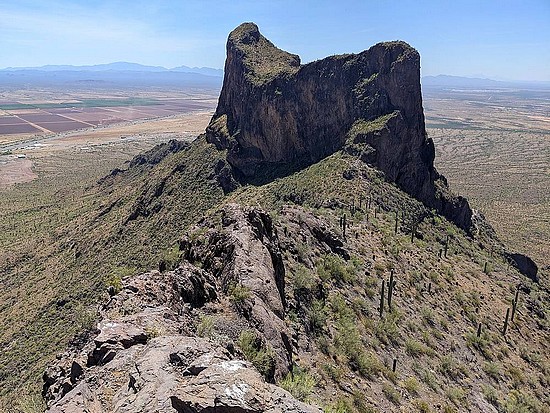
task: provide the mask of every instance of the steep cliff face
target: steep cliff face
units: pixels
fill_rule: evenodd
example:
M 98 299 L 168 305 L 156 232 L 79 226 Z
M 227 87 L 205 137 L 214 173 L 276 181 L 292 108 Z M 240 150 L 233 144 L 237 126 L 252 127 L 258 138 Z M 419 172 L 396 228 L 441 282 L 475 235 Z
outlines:
M 313 163 L 343 148 L 383 171 L 388 179 L 429 206 L 437 209 L 464 229 L 471 227 L 471 212 L 466 199 L 451 196 L 444 180 L 433 167 L 435 152 L 432 140 L 428 138 L 425 129 L 420 82 L 420 58 L 418 52 L 407 44 L 399 41 L 378 44 L 361 53 L 333 56 L 301 66 L 299 57 L 276 48 L 271 42 L 261 35 L 256 24 L 244 23 L 231 33 L 228 40 L 224 82 L 217 109 L 206 131 L 208 141 L 228 151 L 227 159 L 240 179 L 253 180 L 273 168 L 289 171 L 301 166 Z

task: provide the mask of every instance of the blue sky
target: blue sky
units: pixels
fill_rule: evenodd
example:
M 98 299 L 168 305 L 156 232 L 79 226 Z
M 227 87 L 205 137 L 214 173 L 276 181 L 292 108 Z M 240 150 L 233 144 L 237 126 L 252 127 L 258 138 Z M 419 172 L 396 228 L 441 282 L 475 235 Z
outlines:
M 303 0 L 223 0 L 219 1 L 195 0 L 165 1 L 75 0 L 0 0 L 0 68 L 11 66 L 36 66 L 50 64 L 70 64 L 79 65 L 126 61 L 169 67 L 184 65 L 223 68 L 226 38 L 229 31 L 245 20 L 257 22 L 263 34 L 283 49 L 299 54 L 305 63 L 331 54 L 361 51 L 380 41 L 402 39 L 421 51 L 423 75 L 447 74 L 466 76 L 486 76 L 499 79 L 534 80 L 550 80 L 550 0 L 497 1 L 423 0 L 406 1 L 364 0 L 313 1 Z

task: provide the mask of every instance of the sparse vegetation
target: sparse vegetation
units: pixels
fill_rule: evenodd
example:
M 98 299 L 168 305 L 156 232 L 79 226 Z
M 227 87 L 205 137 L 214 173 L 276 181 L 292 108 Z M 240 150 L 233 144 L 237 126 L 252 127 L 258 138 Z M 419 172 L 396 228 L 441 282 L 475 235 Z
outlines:
M 271 349 L 262 340 L 253 330 L 243 330 L 239 337 L 238 344 L 245 356 L 247 360 L 251 362 L 265 378 L 270 382 L 273 378 L 275 363 L 273 353 Z
M 314 376 L 313 376 L 305 370 L 298 367 L 294 367 L 292 371 L 279 383 L 281 387 L 290 392 L 293 396 L 302 401 L 307 401 L 316 383 Z

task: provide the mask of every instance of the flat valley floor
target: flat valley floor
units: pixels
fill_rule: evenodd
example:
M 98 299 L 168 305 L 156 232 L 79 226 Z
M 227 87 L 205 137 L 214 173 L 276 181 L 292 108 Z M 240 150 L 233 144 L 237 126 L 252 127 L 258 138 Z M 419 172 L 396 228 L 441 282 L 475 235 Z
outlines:
M 445 90 L 424 88 L 424 104 L 428 133 L 436 145 L 436 168 L 446 176 L 453 190 L 469 199 L 471 206 L 478 210 L 487 218 L 509 250 L 526 254 L 533 258 L 540 268 L 550 264 L 550 92 L 546 90 L 524 90 L 508 89 L 486 90 Z
M 436 166 L 447 178 L 453 191 L 468 198 L 472 206 L 483 213 L 510 250 L 524 253 L 534 258 L 539 266 L 550 265 L 550 125 L 550 102 L 547 91 L 485 90 L 463 90 L 435 88 L 424 88 L 424 104 L 428 133 L 436 145 Z M 170 106 L 173 112 L 154 111 L 155 107 L 125 107 L 121 105 L 112 109 L 128 115 L 116 123 L 61 133 L 19 134 L 1 134 L 0 139 L 0 208 L 3 212 L 0 222 L 0 231 L 13 233 L 18 228 L 32 226 L 32 199 L 52 199 L 61 191 L 67 193 L 91 184 L 137 154 L 169 139 L 191 139 L 204 130 L 216 106 L 217 94 L 211 91 L 156 91 L 154 95 L 144 91 L 139 94 L 142 103 L 160 102 L 159 92 L 178 104 Z M 95 102 L 99 106 L 109 103 L 109 96 L 94 93 L 71 97 L 73 102 Z M 53 101 L 41 91 L 24 91 L 27 101 L 51 105 Z M 11 236 L 2 236 L 0 240 L 0 250 L 15 253 L 18 241 Z M 88 111 L 101 109 L 72 109 L 74 115 Z M 141 111 L 150 110 L 147 116 L 141 116 Z M 25 111 L 18 107 L 11 111 Z M 20 104 L 21 98 L 13 101 Z

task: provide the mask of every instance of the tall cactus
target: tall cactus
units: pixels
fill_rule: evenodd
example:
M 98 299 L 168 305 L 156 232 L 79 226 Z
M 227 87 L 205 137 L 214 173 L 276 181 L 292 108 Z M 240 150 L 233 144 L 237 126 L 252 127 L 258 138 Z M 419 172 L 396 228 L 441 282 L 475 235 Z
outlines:
M 380 303 L 379 312 L 381 318 L 383 315 L 384 304 L 385 288 L 385 280 L 382 280 L 381 292 L 380 297 Z
M 505 336 L 508 328 L 509 318 L 510 312 L 510 308 L 507 308 L 504 324 L 503 331 L 503 336 Z
M 513 322 L 514 320 L 515 315 L 517 307 L 519 296 L 519 286 L 516 290 L 515 298 L 514 299 L 512 305 L 511 321 Z
M 394 286 L 394 272 L 395 271 L 391 270 L 389 283 L 388 286 L 388 307 L 391 312 L 392 301 L 392 298 Z

